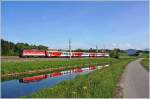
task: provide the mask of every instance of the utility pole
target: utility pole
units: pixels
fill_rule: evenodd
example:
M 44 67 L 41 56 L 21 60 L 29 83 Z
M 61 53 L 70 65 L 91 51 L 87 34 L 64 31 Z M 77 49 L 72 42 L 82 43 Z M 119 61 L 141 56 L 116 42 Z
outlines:
M 71 40 L 69 38 L 69 46 L 70 58 L 71 60 Z
M 96 51 L 98 54 L 98 46 L 96 44 Z

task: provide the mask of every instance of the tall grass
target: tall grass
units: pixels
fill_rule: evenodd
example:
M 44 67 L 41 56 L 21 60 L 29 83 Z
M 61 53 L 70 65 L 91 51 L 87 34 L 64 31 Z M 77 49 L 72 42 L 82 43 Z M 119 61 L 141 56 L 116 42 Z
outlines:
M 124 69 L 126 64 L 129 63 L 129 62 L 134 59 L 127 59 L 125 60 L 123 59 L 111 64 L 112 65 L 106 68 L 101 70 L 97 70 L 85 75 L 81 75 L 76 77 L 76 78 L 72 80 L 64 81 L 55 86 L 51 88 L 46 88 L 39 91 L 30 95 L 25 97 L 34 98 L 77 98 L 75 97 L 82 98 L 112 98 L 114 94 L 114 91 L 116 87 L 117 82 Z

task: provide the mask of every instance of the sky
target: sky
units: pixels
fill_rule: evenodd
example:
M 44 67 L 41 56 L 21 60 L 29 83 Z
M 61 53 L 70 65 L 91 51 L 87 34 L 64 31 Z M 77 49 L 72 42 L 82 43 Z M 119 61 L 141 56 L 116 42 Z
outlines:
M 95 48 L 96 44 L 100 48 L 106 48 L 111 49 L 115 48 L 126 49 L 132 48 L 139 49 L 143 49 L 148 48 L 148 2 L 144 1 L 109 1 L 105 2 L 101 1 L 89 2 L 91 1 L 83 2 L 80 1 L 76 2 L 70 1 L 63 2 L 45 1 L 20 1 L 22 2 L 16 1 L 4 1 L 1 3 L 2 29 L 2 35 L 1 35 L 3 39 L 11 41 L 15 43 L 20 42 L 39 45 L 40 44 L 47 46 L 50 48 L 68 49 L 68 42 L 70 38 L 72 49 L 81 48 Z

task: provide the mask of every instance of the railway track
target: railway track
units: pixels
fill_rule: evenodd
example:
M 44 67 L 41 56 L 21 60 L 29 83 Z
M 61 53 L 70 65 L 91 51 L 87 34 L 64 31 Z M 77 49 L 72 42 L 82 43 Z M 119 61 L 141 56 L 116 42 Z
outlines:
M 21 58 L 17 56 L 1 56 L 1 61 L 4 62 L 8 62 L 15 61 L 13 62 L 26 61 L 30 61 L 43 60 L 48 60 L 55 61 L 62 60 L 66 60 L 70 58 Z M 93 60 L 93 57 L 87 57 L 83 58 L 72 58 L 72 60 L 76 60 L 88 58 L 92 58 Z M 98 57 L 97 56 L 97 58 L 98 58 Z

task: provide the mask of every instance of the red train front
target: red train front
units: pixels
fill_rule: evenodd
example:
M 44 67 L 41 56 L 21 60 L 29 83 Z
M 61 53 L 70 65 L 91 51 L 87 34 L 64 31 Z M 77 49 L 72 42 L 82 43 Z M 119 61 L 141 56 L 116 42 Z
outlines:
M 46 57 L 47 55 L 46 56 L 46 51 L 40 50 L 22 50 L 20 54 L 20 57 L 34 57 L 32 56 L 37 57 Z

